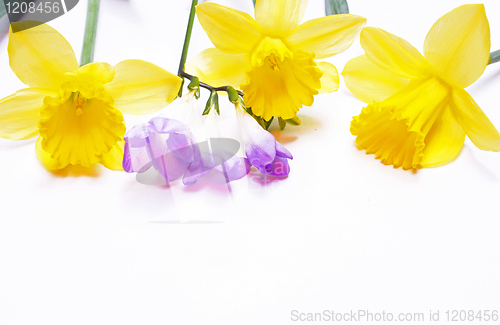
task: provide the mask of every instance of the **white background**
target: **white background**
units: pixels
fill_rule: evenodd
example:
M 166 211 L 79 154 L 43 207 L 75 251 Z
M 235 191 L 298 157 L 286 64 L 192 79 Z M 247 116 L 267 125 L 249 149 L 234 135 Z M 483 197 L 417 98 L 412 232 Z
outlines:
M 294 155 L 289 178 L 279 181 L 261 178 L 257 172 L 231 184 L 232 193 L 214 176 L 199 182 L 196 188 L 175 184 L 169 188 L 139 184 L 134 175 L 98 168 L 86 176 L 50 174 L 38 161 L 34 152 L 35 139 L 18 142 L 0 141 L 0 324 L 290 324 L 292 310 L 307 313 L 333 309 L 338 312 L 363 309 L 373 312 L 412 313 L 441 310 L 441 321 L 447 309 L 500 309 L 500 238 L 499 234 L 500 154 L 480 151 L 467 139 L 459 159 L 448 165 L 415 173 L 388 167 L 356 148 L 349 130 L 351 118 L 365 105 L 349 93 L 342 81 L 337 93 L 317 96 L 313 107 L 300 110 L 303 125 L 274 134 Z M 191 1 L 102 0 L 95 60 L 115 64 L 130 57 L 149 61 L 176 73 Z M 350 12 L 368 18 L 367 26 L 378 26 L 407 40 L 420 50 L 429 28 L 442 15 L 467 1 L 441 1 L 351 0 Z M 496 126 L 500 128 L 500 64 L 487 67 L 485 74 L 468 90 Z M 87 2 L 83 0 L 75 9 L 50 24 L 66 37 L 80 58 Z M 0 98 L 24 87 L 9 68 L 7 50 L 8 36 L 0 35 Z M 491 26 L 492 50 L 500 49 L 500 1 L 484 1 Z M 329 59 L 341 72 L 347 60 L 363 53 L 358 39 L 348 51 Z M 196 21 L 190 57 L 212 45 Z M 323 0 L 311 0 L 304 20 L 324 16 Z M 222 0 L 217 2 L 252 13 L 252 0 Z M 221 129 L 234 128 L 234 115 L 229 104 L 224 104 Z M 128 128 L 151 117 L 126 117 Z

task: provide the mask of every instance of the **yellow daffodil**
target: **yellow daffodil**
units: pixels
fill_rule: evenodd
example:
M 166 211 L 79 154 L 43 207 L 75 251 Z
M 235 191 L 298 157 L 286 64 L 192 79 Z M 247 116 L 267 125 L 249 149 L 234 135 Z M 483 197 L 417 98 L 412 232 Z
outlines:
M 48 169 L 60 169 L 70 165 L 80 165 L 86 167 L 99 163 L 112 170 L 122 170 L 124 123 L 123 113 L 130 114 L 145 114 L 157 111 L 175 99 L 181 83 L 180 78 L 148 62 L 137 60 L 124 61 L 113 67 L 106 63 L 93 63 L 79 67 L 73 49 L 63 36 L 46 24 L 14 33 L 10 29 L 8 49 L 11 68 L 21 81 L 29 86 L 0 101 L 0 138 L 12 140 L 22 140 L 39 136 L 36 145 L 36 155 Z
M 255 20 L 246 13 L 213 3 L 203 3 L 197 6 L 196 11 L 199 21 L 216 48 L 206 50 L 188 62 L 187 71 L 200 77 L 201 80 L 216 86 L 231 85 L 240 88 L 245 94 L 245 101 L 255 114 L 269 121 L 274 115 L 286 119 L 292 119 L 303 105 L 311 106 L 314 100 L 313 96 L 321 92 L 332 92 L 338 89 L 338 72 L 332 64 L 325 62 L 316 62 L 315 59 L 325 59 L 346 50 L 352 43 L 367 20 L 356 15 L 334 15 L 308 21 L 300 25 L 307 5 L 307 0 L 257 0 L 255 8 Z
M 500 134 L 473 99 L 464 89 L 477 80 L 483 73 L 489 61 L 490 47 L 490 34 L 489 25 L 483 5 L 463 5 L 446 14 L 435 23 L 427 35 L 424 46 L 424 57 L 416 49 L 403 39 L 377 28 L 364 28 L 361 33 L 361 44 L 366 54 L 349 61 L 345 67 L 343 74 L 347 87 L 360 99 L 369 104 L 351 123 L 351 133 L 356 136 L 356 144 L 368 154 L 375 154 L 385 165 L 392 165 L 397 168 L 402 166 L 404 170 L 439 166 L 454 160 L 459 154 L 467 135 L 479 149 L 491 151 L 500 151 Z

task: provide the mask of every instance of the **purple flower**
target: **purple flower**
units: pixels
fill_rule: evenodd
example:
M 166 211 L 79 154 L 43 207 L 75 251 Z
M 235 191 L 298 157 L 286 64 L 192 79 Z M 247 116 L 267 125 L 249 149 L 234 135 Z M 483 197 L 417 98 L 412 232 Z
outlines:
M 240 145 L 238 141 L 226 138 L 220 138 L 215 118 L 215 110 L 208 116 L 204 126 L 205 132 L 212 136 L 208 141 L 197 143 L 193 134 L 187 124 L 192 125 L 201 132 L 201 126 L 197 128 L 198 121 L 194 105 L 194 92 L 190 93 L 179 99 L 162 112 L 163 116 L 176 117 L 177 119 L 162 117 L 155 117 L 147 123 L 137 125 L 127 132 L 124 138 L 125 142 L 123 165 L 125 171 L 131 173 L 142 173 L 148 170 L 153 166 L 169 183 L 183 176 L 183 184 L 188 185 L 193 184 L 200 178 L 215 170 L 223 174 L 227 182 L 240 179 L 248 173 L 251 166 L 247 159 L 235 156 L 239 149 Z M 202 134 L 198 134 L 199 139 L 206 137 Z
M 195 160 L 190 166 L 189 170 L 184 176 L 183 181 L 185 185 L 193 184 L 200 178 L 215 170 L 223 174 L 227 182 L 242 179 L 250 170 L 251 166 L 249 162 L 246 158 L 237 157 L 236 154 L 239 150 L 240 146 L 239 142 L 233 139 L 225 138 L 221 138 L 219 132 L 216 120 L 216 110 L 212 108 L 203 126 L 204 137 L 207 137 L 207 141 L 197 144 L 195 152 Z
M 154 117 L 147 123 L 137 125 L 127 132 L 124 138 L 125 142 L 124 152 L 123 167 L 126 172 L 132 173 L 137 172 L 141 173 L 146 171 L 152 166 L 169 182 L 177 179 L 186 173 L 190 166 L 195 160 L 195 147 L 193 137 L 188 126 L 177 120 L 160 117 Z
M 288 163 L 288 159 L 293 159 L 292 154 L 276 140 L 272 134 L 262 128 L 254 118 L 246 112 L 240 102 L 235 104 L 237 117 L 242 139 L 244 143 L 245 152 L 249 162 L 259 170 L 262 174 L 280 177 L 284 177 L 288 175 L 290 171 Z

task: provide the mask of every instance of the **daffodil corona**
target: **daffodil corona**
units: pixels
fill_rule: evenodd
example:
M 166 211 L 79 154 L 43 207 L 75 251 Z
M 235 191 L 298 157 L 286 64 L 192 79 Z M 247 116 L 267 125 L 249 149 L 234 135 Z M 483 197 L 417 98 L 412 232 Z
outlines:
M 244 91 L 246 104 L 251 107 L 254 114 L 268 120 L 275 116 L 285 119 L 293 119 L 300 107 L 312 105 L 316 94 L 323 92 L 332 92 L 338 89 L 339 76 L 336 69 L 331 63 L 314 61 L 327 58 L 348 49 L 367 20 L 355 15 L 334 15 L 308 21 L 300 25 L 307 5 L 307 0 L 257 0 L 255 8 L 255 21 L 249 14 L 213 3 L 203 3 L 197 6 L 197 13 L 199 21 L 216 47 L 206 50 L 187 63 L 187 71 L 196 75 L 202 80 L 216 86 L 231 85 L 238 87 Z
M 481 76 L 488 64 L 490 51 L 490 30 L 483 5 L 463 5 L 446 14 L 435 23 L 427 35 L 424 46 L 424 57 L 416 49 L 403 39 L 377 28 L 364 28 L 361 33 L 361 44 L 366 54 L 349 61 L 345 67 L 343 74 L 347 87 L 359 98 L 369 104 L 351 123 L 351 133 L 356 136 L 356 143 L 369 154 L 375 154 L 383 163 L 397 168 L 402 166 L 404 170 L 439 166 L 454 160 L 459 154 L 467 135 L 479 149 L 493 151 L 500 151 L 500 134 L 468 93 L 464 90 Z
M 99 163 L 112 170 L 122 170 L 123 148 L 125 129 L 123 113 L 134 114 L 145 114 L 157 111 L 175 99 L 181 83 L 180 78 L 148 62 L 137 60 L 124 61 L 113 67 L 106 63 L 92 63 L 79 67 L 74 53 L 69 43 L 55 30 L 45 24 L 14 33 L 10 29 L 8 49 L 11 67 L 21 81 L 30 87 L 22 90 L 0 101 L 0 137 L 11 140 L 22 140 L 39 136 L 36 145 L 36 155 L 48 169 L 60 169 L 70 165 L 80 165 L 86 167 Z

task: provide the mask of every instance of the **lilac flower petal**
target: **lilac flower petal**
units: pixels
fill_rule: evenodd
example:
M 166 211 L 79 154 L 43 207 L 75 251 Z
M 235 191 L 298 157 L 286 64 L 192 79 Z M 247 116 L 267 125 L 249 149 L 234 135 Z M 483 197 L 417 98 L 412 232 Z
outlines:
M 251 165 L 248 159 L 234 156 L 234 157 L 224 164 L 226 175 L 228 181 L 233 181 L 238 180 L 242 178 L 249 173 L 250 169 L 251 169 Z M 215 169 L 224 174 L 224 171 L 221 164 Z
M 241 158 L 235 156 L 240 146 L 239 142 L 233 139 L 225 138 L 210 138 L 210 147 L 208 141 L 196 144 L 197 149 L 198 148 L 195 160 L 194 161 L 184 176 L 183 181 L 186 185 L 194 184 L 196 180 L 208 174 L 213 170 L 226 174 L 225 176 L 228 181 L 231 181 L 239 179 L 246 175 L 250 170 L 251 166 L 247 159 Z M 195 164 L 198 160 L 200 164 Z
M 189 127 L 185 124 L 177 120 L 160 117 L 153 117 L 149 122 L 152 131 L 157 133 L 166 134 L 181 133 L 186 134 L 190 133 Z
M 151 165 L 168 181 L 172 181 L 182 176 L 187 170 L 194 159 L 192 136 L 188 127 L 184 124 L 176 120 L 159 117 L 155 117 L 147 123 L 135 126 L 124 136 L 125 144 L 123 166 L 125 171 L 130 172 L 144 172 L 149 168 L 143 168 Z
M 126 140 L 124 148 L 124 152 L 123 165 L 124 170 L 129 173 L 139 172 L 145 165 L 151 162 L 150 156 L 148 153 L 147 146 L 145 145 L 141 147 L 137 147 L 135 148 L 130 145 L 129 141 Z M 143 142 L 146 144 L 146 141 Z
M 282 145 L 280 143 L 276 141 L 276 155 L 280 157 L 291 159 L 293 159 L 293 157 L 291 153 Z
M 152 163 L 155 169 L 169 182 L 173 181 L 181 177 L 188 169 L 190 163 L 184 160 L 180 159 L 171 153 L 166 154 L 153 160 Z
M 269 150 L 269 143 L 265 143 L 264 145 L 260 146 L 252 144 L 247 144 L 245 149 L 246 155 L 251 164 L 261 171 L 261 173 L 265 174 L 265 170 L 266 166 L 273 162 L 276 156 L 276 152 L 273 147 L 273 150 Z M 273 139 L 274 142 L 274 136 Z
M 273 176 L 282 177 L 287 177 L 290 172 L 290 167 L 289 167 L 287 158 L 285 158 L 277 156 L 270 166 L 269 164 L 266 168 L 266 174 Z

